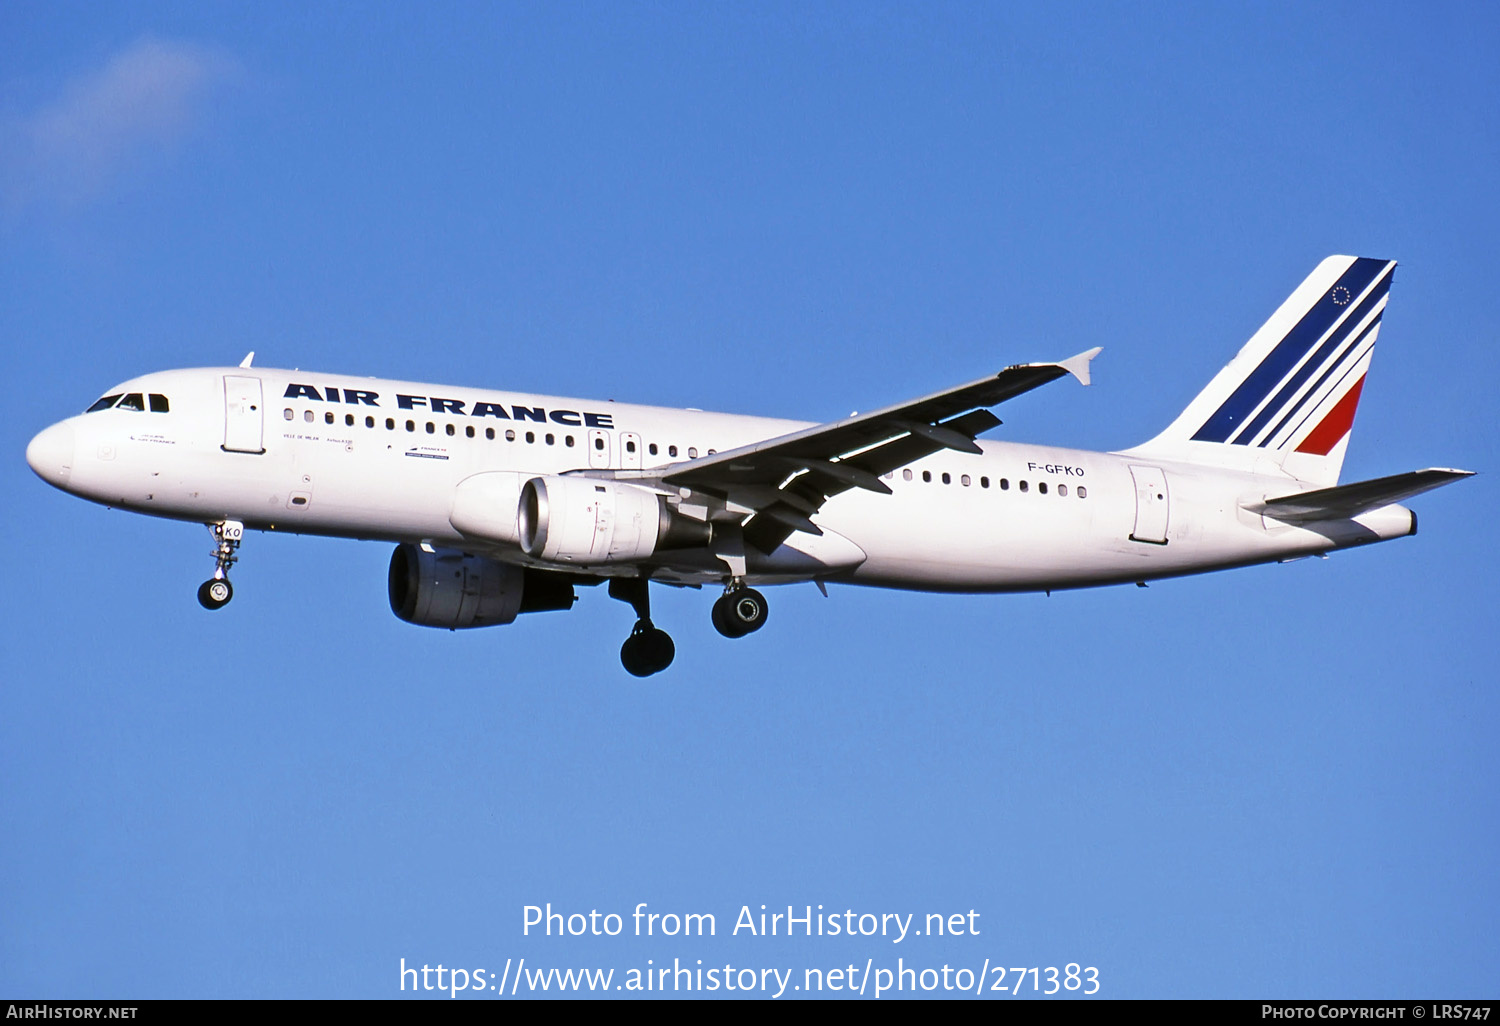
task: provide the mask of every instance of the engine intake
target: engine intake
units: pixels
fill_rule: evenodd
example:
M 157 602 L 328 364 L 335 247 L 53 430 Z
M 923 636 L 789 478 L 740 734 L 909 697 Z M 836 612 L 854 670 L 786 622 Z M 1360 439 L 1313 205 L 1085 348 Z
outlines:
M 521 548 L 534 558 L 583 565 L 633 561 L 645 558 L 661 550 L 708 545 L 712 534 L 710 525 L 678 514 L 662 495 L 642 487 L 593 478 L 548 476 L 530 479 L 521 490 L 518 523 Z
M 565 575 L 523 568 L 450 549 L 427 551 L 414 544 L 397 545 L 389 567 L 388 588 L 391 611 L 400 619 L 418 625 L 456 629 L 510 624 L 520 613 L 570 609 L 576 599 L 572 583 Z

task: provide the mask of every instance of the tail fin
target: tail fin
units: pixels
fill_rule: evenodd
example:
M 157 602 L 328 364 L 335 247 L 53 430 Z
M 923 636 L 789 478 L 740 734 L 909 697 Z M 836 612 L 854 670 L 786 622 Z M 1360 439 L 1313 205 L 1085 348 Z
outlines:
M 1130 453 L 1289 476 L 1320 486 L 1336 484 L 1394 272 L 1395 261 L 1333 255 L 1320 264 L 1164 432 Z

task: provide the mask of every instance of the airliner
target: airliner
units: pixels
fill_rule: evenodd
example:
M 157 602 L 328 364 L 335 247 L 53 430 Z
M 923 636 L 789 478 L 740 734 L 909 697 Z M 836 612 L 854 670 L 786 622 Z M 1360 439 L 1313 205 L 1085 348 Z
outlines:
M 954 592 L 1027 592 L 1122 584 L 1311 556 L 1416 533 L 1416 517 L 1397 502 L 1468 475 L 1468 471 L 1434 467 L 1341 486 L 1337 481 L 1395 270 L 1395 261 L 1334 255 L 1323 261 L 1163 432 L 1136 447 L 1103 453 L 978 438 L 1001 423 L 991 407 L 1061 378 L 1088 384 L 1096 348 L 1054 363 L 1027 363 L 916 399 L 822 424 L 254 366 L 252 353 L 238 366 L 163 371 L 116 384 L 84 412 L 43 429 L 28 445 L 28 464 L 48 484 L 106 506 L 206 525 L 214 538 L 215 571 L 197 592 L 202 606 L 218 610 L 233 597 L 229 576 L 247 529 L 395 542 L 387 583 L 392 612 L 407 623 L 453 629 L 510 624 L 522 613 L 569 609 L 580 587 L 600 584 L 633 609 L 637 622 L 620 650 L 624 669 L 641 678 L 668 668 L 676 646 L 650 618 L 649 584 L 723 589 L 710 610 L 713 627 L 729 639 L 751 635 L 767 623 L 768 603 L 757 587 L 803 582 Z

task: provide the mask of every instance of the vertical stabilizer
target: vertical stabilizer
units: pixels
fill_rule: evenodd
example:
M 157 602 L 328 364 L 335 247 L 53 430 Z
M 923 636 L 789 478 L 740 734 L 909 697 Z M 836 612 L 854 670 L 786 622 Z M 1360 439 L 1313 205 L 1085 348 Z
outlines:
M 1333 255 L 1320 264 L 1164 432 L 1129 453 L 1291 477 L 1322 486 L 1336 484 L 1394 272 L 1395 261 Z

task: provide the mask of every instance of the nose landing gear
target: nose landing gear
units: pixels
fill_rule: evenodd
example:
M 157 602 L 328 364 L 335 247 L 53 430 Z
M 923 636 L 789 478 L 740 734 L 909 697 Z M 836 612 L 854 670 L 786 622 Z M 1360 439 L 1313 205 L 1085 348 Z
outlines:
M 243 523 L 226 519 L 222 522 L 206 525 L 215 539 L 214 555 L 216 563 L 214 576 L 199 587 L 197 595 L 199 603 L 206 609 L 215 610 L 227 604 L 233 596 L 233 588 L 227 576 L 229 568 L 237 561 L 237 552 L 243 536 Z
M 712 623 L 721 635 L 731 638 L 738 638 L 754 632 L 764 626 L 768 613 L 768 604 L 761 593 L 740 583 L 732 583 L 714 604 L 711 613 Z

